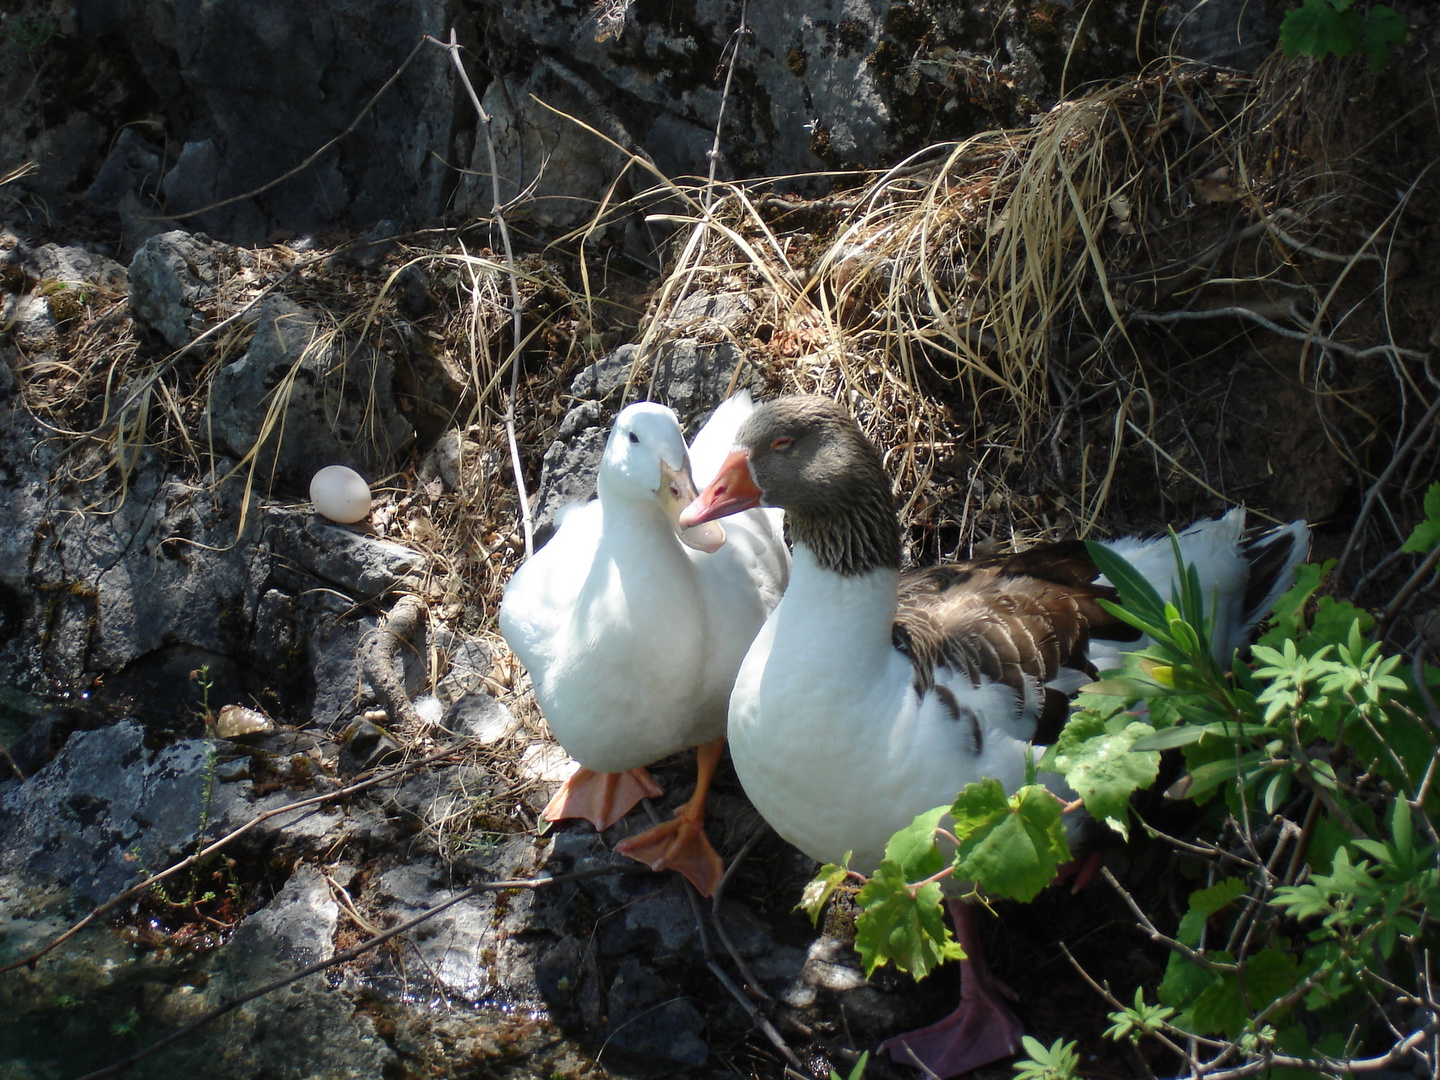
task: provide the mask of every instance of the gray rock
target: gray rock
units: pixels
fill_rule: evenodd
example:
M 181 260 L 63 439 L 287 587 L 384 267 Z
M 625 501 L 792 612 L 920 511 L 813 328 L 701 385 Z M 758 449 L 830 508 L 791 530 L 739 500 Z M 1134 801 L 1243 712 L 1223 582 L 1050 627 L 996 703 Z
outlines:
M 138 190 L 152 192 L 158 189 L 164 170 L 164 151 L 139 134 L 134 127 L 126 127 L 120 134 L 108 156 L 85 194 L 87 201 L 109 209 L 118 210 L 125 196 Z
M 130 308 L 135 318 L 156 331 L 175 349 L 191 342 L 204 329 L 206 318 L 197 306 L 212 297 L 223 272 L 223 266 L 234 254 L 227 246 L 179 230 L 153 236 L 136 252 L 130 267 Z
M 313 723 L 328 727 L 355 714 L 364 696 L 359 670 L 358 659 L 362 635 L 373 632 L 378 623 L 377 617 L 357 614 L 350 602 L 341 597 L 326 593 L 307 596 L 304 601 L 305 621 L 311 628 L 307 641 L 313 697 L 311 707 Z
M 206 801 L 215 748 L 209 740 L 183 740 L 153 754 L 144 746 L 144 730 L 134 721 L 123 721 L 109 727 L 74 733 L 53 761 L 26 781 L 12 780 L 0 786 L 0 867 L 64 883 L 85 899 L 97 903 L 110 899 L 140 876 L 168 865 L 192 845 L 201 825 L 215 817 Z
M 224 367 L 213 380 L 205 422 L 217 446 L 240 460 L 258 446 L 254 475 L 264 485 L 271 477 L 282 490 L 306 492 L 311 476 L 321 465 L 345 464 L 370 477 L 390 471 L 397 452 L 414 437 L 414 429 L 396 408 L 392 390 L 393 362 L 387 354 L 344 341 L 319 315 L 276 294 L 262 301 L 250 347 L 241 359 Z
M 368 600 L 377 598 L 396 587 L 425 563 L 424 555 L 410 548 L 356 532 L 349 528 L 331 523 L 317 515 L 290 508 L 272 507 L 265 514 L 264 536 L 275 556 L 291 569 L 320 581 L 358 599 Z M 295 575 L 296 584 L 306 581 L 304 577 Z
M 0 579 L 40 594 L 23 619 L 42 648 L 36 658 L 57 677 L 79 680 L 88 671 L 117 671 L 163 649 L 184 646 L 244 658 L 250 651 L 256 600 L 268 570 L 268 553 L 255 545 L 254 511 L 245 530 L 240 528 L 240 485 L 209 487 L 160 478 L 155 471 L 140 468 L 133 478 L 128 499 L 111 514 L 71 513 L 85 506 L 85 492 L 53 493 L 44 485 L 18 493 L 14 508 L 21 533 L 50 518 L 55 524 L 39 531 L 19 566 L 0 565 Z
M 528 187 L 531 195 L 518 206 L 519 212 L 541 228 L 556 229 L 577 226 L 594 215 L 594 198 L 585 193 L 605 191 L 625 171 L 626 151 L 576 125 L 570 116 L 595 116 L 595 110 L 573 83 L 557 75 L 555 65 L 541 62 L 515 87 L 494 82 L 484 94 L 483 106 L 491 118 L 490 131 L 499 168 L 500 199 L 508 203 Z M 475 140 L 470 166 L 456 193 L 456 208 L 464 216 L 487 215 L 494 204 L 490 150 L 482 132 Z M 598 126 L 623 146 L 634 147 L 634 139 L 616 121 Z M 631 194 L 631 185 L 623 178 L 611 197 L 621 202 Z M 603 117 L 613 120 L 613 114 L 604 109 Z
M 401 232 L 400 224 L 392 219 L 386 218 L 377 222 L 354 242 L 345 246 L 336 256 L 339 261 L 363 269 L 373 269 L 381 264 L 385 257 L 397 250 L 399 244 L 392 238 Z
M 360 771 L 379 768 L 398 763 L 404 757 L 404 748 L 383 728 L 371 721 L 358 717 L 348 725 L 340 735 L 346 758 L 341 764 L 341 771 L 346 774 L 352 774 Z
M 581 414 L 588 421 L 578 426 L 588 426 L 599 421 L 602 412 L 593 405 L 609 398 L 620 391 L 629 379 L 638 357 L 638 348 L 633 344 L 628 342 L 585 368 L 572 380 L 571 391 L 577 398 L 586 399 L 579 407 L 590 406 Z M 567 425 L 578 422 L 570 419 L 577 412 L 573 408 L 561 425 L 561 435 L 573 434 L 573 430 L 567 433 Z
M 704 1065 L 708 1058 L 708 1047 L 703 1037 L 705 1018 L 688 998 L 677 996 L 672 985 L 649 969 L 634 956 L 625 956 L 607 995 L 609 1022 L 606 1031 L 606 1046 L 642 1056 L 691 1067 Z
M 447 492 L 482 490 L 495 471 L 495 458 L 493 453 L 455 429 L 450 429 L 442 434 L 421 464 L 418 474 L 422 481 L 429 482 L 438 478 Z
M 557 518 L 565 506 L 586 502 L 595 497 L 595 481 L 608 434 L 608 428 L 589 425 L 568 439 L 557 439 L 547 450 L 543 459 L 540 484 L 532 504 L 532 517 L 536 542 L 542 544 L 558 523 Z
M 1264 6 L 1241 0 L 1180 0 L 1163 6 L 1158 21 L 1160 32 L 1170 34 L 1175 55 L 1252 73 L 1273 51 L 1279 35 L 1279 23 Z
M 704 343 L 691 338 L 680 338 L 668 342 L 660 351 L 654 371 L 654 399 L 673 408 L 684 419 L 712 410 L 727 396 L 727 391 L 732 385 L 743 388 L 752 385 L 757 374 L 737 346 L 730 342 Z
M 430 976 L 447 991 L 473 1001 L 497 990 L 490 965 L 486 963 L 486 950 L 493 955 L 495 938 L 492 928 L 495 916 L 495 895 L 482 892 L 449 908 L 416 930 L 412 938 Z M 446 884 L 446 875 L 437 865 L 414 862 L 383 873 L 376 886 L 375 897 L 400 919 L 409 918 L 461 890 Z
M 0 324 L 6 327 L 20 341 L 30 347 L 41 346 L 54 342 L 58 325 L 47 298 L 42 296 L 30 295 L 15 295 L 6 293 L 0 300 Z
M 256 208 L 248 204 L 208 211 L 204 209 L 224 198 L 219 193 L 223 183 L 221 156 L 212 138 L 185 143 L 175 164 L 161 181 L 161 188 L 169 214 L 185 222 L 188 227 L 199 230 L 224 230 L 227 234 L 251 238 L 263 235 L 264 221 Z
M 230 946 L 237 951 L 255 950 L 305 966 L 328 959 L 335 953 L 333 940 L 339 917 L 339 906 L 333 898 L 329 884 L 318 869 L 310 865 L 300 865 L 266 907 L 247 917 L 236 931 Z
M 463 700 L 473 695 L 488 697 L 487 682 L 496 657 L 493 649 L 482 639 L 467 638 L 442 626 L 433 626 L 436 646 L 448 662 L 434 691 L 441 702 L 453 709 L 458 709 Z
M 47 242 L 33 253 L 33 261 L 38 277 L 81 288 L 87 285 L 96 285 L 110 293 L 123 295 L 128 290 L 128 275 L 124 266 L 106 256 L 75 246 L 63 246 Z
M 447 0 L 343 0 L 319 6 L 296 5 L 286 0 L 229 0 L 178 4 L 165 0 L 79 0 L 77 14 L 81 39 L 135 67 L 160 102 L 185 102 L 183 126 L 188 149 L 165 180 L 172 215 L 265 188 L 345 131 L 426 34 L 444 39 L 454 16 Z M 304 233 L 334 222 L 365 225 L 384 217 L 427 219 L 442 211 L 452 151 L 454 69 L 442 49 L 421 48 L 356 129 L 299 175 L 185 221 L 239 244 L 255 243 L 279 228 Z
M 508 88 L 511 101 L 525 101 L 529 92 L 564 87 L 575 115 L 623 144 L 627 138 L 649 151 L 667 176 L 705 176 L 716 116 L 720 115 L 724 78 L 713 73 L 736 27 L 735 8 L 719 0 L 699 0 L 679 19 L 630 6 L 617 31 L 599 42 L 596 22 L 582 18 L 582 10 L 558 0 L 524 0 L 511 6 L 499 33 L 551 53 L 558 62 L 543 72 L 531 69 Z M 720 176 L 811 173 L 835 162 L 874 164 L 890 149 L 891 109 L 870 56 L 884 37 L 885 14 L 892 5 L 881 0 L 819 0 L 813 3 L 756 5 L 748 10 L 749 37 L 741 40 L 738 67 L 748 92 L 726 99 Z M 518 145 L 501 147 L 500 173 L 509 180 L 522 175 Z M 812 133 L 804 126 L 819 117 L 829 135 L 822 159 L 812 149 Z M 526 171 L 535 169 L 534 147 L 524 146 Z M 586 138 L 572 128 L 571 142 Z

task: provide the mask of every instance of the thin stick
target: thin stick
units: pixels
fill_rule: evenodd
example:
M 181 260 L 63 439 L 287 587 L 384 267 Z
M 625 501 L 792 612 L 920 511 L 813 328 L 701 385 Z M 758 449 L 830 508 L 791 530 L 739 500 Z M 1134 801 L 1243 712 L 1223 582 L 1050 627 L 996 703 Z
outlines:
M 515 415 L 520 365 L 520 351 L 524 338 L 521 299 L 515 267 L 516 263 L 510 234 L 503 212 L 504 203 L 500 190 L 498 164 L 491 129 L 491 119 L 485 110 L 463 66 L 456 31 L 452 26 L 448 44 L 427 36 L 428 40 L 448 51 L 480 121 L 486 144 L 492 184 L 492 211 L 503 245 L 512 296 L 513 343 L 509 361 L 511 365 L 511 388 L 503 419 L 508 441 L 520 512 L 527 560 L 533 553 L 533 523 L 518 446 Z
M 1399 448 L 1369 490 L 1357 516 L 1355 524 L 1334 570 L 1334 579 L 1339 580 L 1358 543 L 1362 529 L 1380 496 L 1382 489 L 1421 436 L 1430 434 L 1432 425 L 1440 415 L 1440 395 L 1436 399 Z

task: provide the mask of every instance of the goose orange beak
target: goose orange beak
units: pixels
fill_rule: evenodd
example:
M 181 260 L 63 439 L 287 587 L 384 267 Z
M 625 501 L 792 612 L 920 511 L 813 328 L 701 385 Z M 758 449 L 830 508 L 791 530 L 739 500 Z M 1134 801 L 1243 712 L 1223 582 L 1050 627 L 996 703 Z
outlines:
M 751 475 L 747 453 L 741 449 L 732 452 L 724 459 L 716 476 L 699 495 L 679 515 L 679 525 L 687 528 L 760 505 L 762 494 Z

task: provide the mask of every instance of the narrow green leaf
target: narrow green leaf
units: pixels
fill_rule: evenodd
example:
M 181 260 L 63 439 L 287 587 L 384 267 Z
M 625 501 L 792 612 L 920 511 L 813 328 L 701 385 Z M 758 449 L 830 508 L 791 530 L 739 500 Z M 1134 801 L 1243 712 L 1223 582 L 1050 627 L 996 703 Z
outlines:
M 1123 606 L 1139 617 L 1154 625 L 1163 625 L 1161 619 L 1163 604 L 1160 596 L 1151 584 L 1122 557 L 1103 544 L 1087 540 L 1086 547 L 1091 557 L 1104 576 L 1118 591 Z
M 1389 823 L 1393 845 L 1399 855 L 1406 858 L 1413 853 L 1413 839 L 1411 809 L 1405 798 L 1396 798 L 1392 806 Z
M 1149 734 L 1137 740 L 1130 749 L 1138 751 L 1163 751 L 1182 747 L 1198 741 L 1207 734 L 1218 735 L 1226 734 L 1224 727 L 1218 724 L 1201 725 L 1197 724 L 1185 724 Z

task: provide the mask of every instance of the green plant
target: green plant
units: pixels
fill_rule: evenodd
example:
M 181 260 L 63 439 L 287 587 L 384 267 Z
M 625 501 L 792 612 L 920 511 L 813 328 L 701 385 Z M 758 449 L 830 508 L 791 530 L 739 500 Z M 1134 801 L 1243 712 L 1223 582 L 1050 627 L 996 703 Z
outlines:
M 1135 825 L 1129 795 L 1154 781 L 1163 751 L 1180 751 L 1187 772 L 1169 792 L 1202 804 L 1205 825 L 1176 858 L 1206 856 L 1188 870 L 1205 876 L 1172 930 L 1129 898 L 1143 933 L 1171 949 L 1160 986 L 1136 990 L 1132 1007 L 1112 998 L 1108 1038 L 1134 1043 L 1156 1039 L 1196 1072 L 1223 1066 L 1249 1072 L 1345 1074 L 1361 1056 L 1401 1063 L 1440 1031 L 1440 999 L 1428 976 L 1440 902 L 1440 792 L 1440 711 L 1435 704 L 1436 668 L 1417 668 L 1369 637 L 1374 619 L 1348 602 L 1317 595 L 1326 567 L 1301 566 L 1295 586 L 1276 603 L 1272 626 L 1252 651 L 1250 663 L 1213 657 L 1206 601 L 1193 568 L 1183 567 L 1177 592 L 1169 603 L 1109 549 L 1092 545 L 1092 556 L 1122 597 L 1112 610 L 1144 633 L 1149 643 L 1080 694 L 1075 714 L 1037 768 L 1062 774 L 1091 814 L 1124 835 Z M 888 961 L 920 978 L 957 950 L 940 916 L 941 880 L 951 875 L 975 883 L 975 894 L 1029 899 L 1052 877 L 1065 852 L 1060 801 L 1033 783 L 1007 797 L 995 782 L 967 787 L 953 807 L 932 810 L 893 838 L 880 870 L 859 889 L 856 945 L 869 971 Z M 1440 547 L 1439 484 L 1425 500 L 1427 516 L 1405 544 L 1421 555 Z M 813 918 L 830 893 L 860 877 L 842 867 L 826 866 L 803 899 Z M 1025 1078 L 1064 1076 L 1060 1043 L 1048 1051 L 1028 1039 Z M 957 847 L 947 866 L 937 838 Z
M 1378 4 L 1363 12 L 1356 9 L 1353 0 L 1306 0 L 1301 7 L 1288 12 L 1281 24 L 1279 45 L 1287 58 L 1300 54 L 1320 58 L 1332 54 L 1342 58 L 1360 52 L 1365 53 L 1370 71 L 1379 71 L 1389 59 L 1389 44 L 1402 45 L 1407 41 L 1407 27 L 1401 16 L 1388 5 Z
M 830 1080 L 860 1080 L 868 1062 L 869 1055 L 868 1051 L 862 1053 L 847 1076 L 842 1078 L 833 1068 L 830 1073 Z
M 212 728 L 215 720 L 215 715 L 210 704 L 210 695 L 214 685 L 214 680 L 210 673 L 209 665 L 203 665 L 189 673 L 189 679 L 197 684 L 201 693 L 201 703 L 197 714 L 208 730 Z
M 1075 1043 L 1058 1039 L 1048 1048 L 1031 1036 L 1022 1036 L 1023 1050 L 1027 1056 L 1013 1064 L 1018 1080 L 1072 1080 L 1077 1074 L 1079 1059 Z

